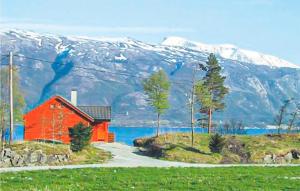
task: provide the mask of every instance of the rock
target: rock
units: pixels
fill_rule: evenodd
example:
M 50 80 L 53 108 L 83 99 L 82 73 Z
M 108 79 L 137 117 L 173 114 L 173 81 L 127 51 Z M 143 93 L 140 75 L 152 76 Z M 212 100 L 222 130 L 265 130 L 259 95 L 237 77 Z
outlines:
M 69 157 L 67 154 L 65 155 L 64 156 L 63 161 L 66 162 L 68 161 Z
M 143 146 L 143 142 L 145 142 L 141 139 L 136 139 L 133 141 L 133 145 L 136 147 L 140 147 Z
M 283 156 L 278 156 L 280 157 L 276 157 L 275 162 L 279 164 L 285 164 L 286 162 L 285 157 Z
M 160 157 L 162 156 L 164 147 L 158 144 L 152 144 L 150 148 L 149 146 L 148 155 L 155 157 Z
M 148 149 L 146 148 L 140 147 L 138 148 L 140 152 L 144 152 L 142 153 L 148 152 Z
M 57 159 L 56 158 L 54 155 L 49 155 L 51 156 L 47 156 L 47 162 L 48 164 L 52 164 L 56 162 Z
M 0 163 L 4 158 L 4 150 L 1 150 L 0 155 Z
M 19 155 L 15 155 L 14 158 L 11 159 L 11 162 L 12 166 L 23 166 L 24 161 L 23 157 Z
M 47 155 L 42 153 L 40 156 L 39 163 L 41 164 L 45 164 L 47 161 Z
M 56 155 L 57 161 L 60 162 L 64 162 L 65 160 L 65 156 L 63 155 Z
M 40 153 L 38 152 L 34 152 L 30 153 L 29 157 L 29 161 L 30 163 L 34 163 L 38 162 L 40 155 Z
M 263 162 L 269 164 L 273 163 L 273 158 L 271 154 L 267 155 L 266 155 L 263 160 L 265 161 Z
M 264 163 L 268 164 L 275 163 L 278 157 L 274 154 L 269 154 L 265 156 L 263 160 L 264 160 Z
M 239 156 L 240 158 L 240 163 L 250 163 L 251 161 L 251 156 L 250 152 L 247 151 L 245 143 L 244 143 L 241 141 L 236 139 L 235 136 L 232 136 L 226 141 L 225 148 L 223 149 L 227 150 L 232 153 Z
M 291 153 L 293 157 L 293 159 L 300 159 L 300 151 L 298 151 L 294 149 L 290 151 L 292 152 Z
M 11 160 L 8 158 L 4 159 L 4 160 L 0 162 L 0 167 L 4 168 L 12 166 L 11 164 Z
M 12 159 L 11 157 L 11 162 L 12 166 L 17 166 L 18 161 L 20 157 L 19 155 L 15 155 Z
M 293 156 L 291 152 L 287 153 L 284 157 L 284 158 L 287 163 L 291 163 L 291 162 L 293 158 Z
M 6 157 L 7 158 L 11 158 L 14 153 L 13 152 L 10 148 L 5 148 L 4 151 L 4 159 Z

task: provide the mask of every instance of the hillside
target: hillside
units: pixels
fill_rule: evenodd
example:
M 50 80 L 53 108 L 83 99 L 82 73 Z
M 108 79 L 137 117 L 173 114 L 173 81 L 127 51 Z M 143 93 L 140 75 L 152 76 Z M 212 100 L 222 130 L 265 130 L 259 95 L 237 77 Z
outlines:
M 258 136 L 236 135 L 237 136 L 229 135 L 225 135 L 225 145 L 221 153 L 211 153 L 209 146 L 209 142 L 210 138 L 208 134 L 195 134 L 195 148 L 191 148 L 191 135 L 188 133 L 175 133 L 171 134 L 165 134 L 158 137 L 135 139 L 135 146 L 142 147 L 141 151 L 148 155 L 162 159 L 176 161 L 198 163 L 204 163 L 227 164 L 238 163 L 236 164 L 245 163 L 273 163 L 277 164 L 286 163 L 300 163 L 300 134 L 290 135 L 264 135 Z M 296 151 L 299 154 L 293 159 L 292 154 L 288 154 Z
M 3 41 L 1 54 L 7 54 L 10 49 L 15 52 L 14 63 L 19 69 L 22 89 L 26 99 L 27 106 L 26 111 L 34 107 L 54 94 L 59 94 L 69 99 L 70 90 L 74 88 L 78 90 L 80 105 L 112 105 L 113 115 L 113 124 L 117 125 L 150 126 L 155 117 L 151 109 L 147 106 L 140 82 L 151 73 L 161 68 L 167 72 L 172 83 L 170 100 L 172 107 L 163 117 L 165 126 L 187 126 L 189 122 L 186 93 L 190 90 L 191 72 L 197 61 L 204 65 L 209 52 L 214 50 L 223 68 L 223 74 L 227 76 L 226 85 L 230 88 L 230 92 L 226 99 L 227 107 L 225 111 L 216 115 L 215 119 L 228 120 L 232 118 L 243 121 L 249 126 L 257 126 L 271 123 L 283 100 L 292 97 L 299 101 L 300 83 L 300 71 L 296 65 L 275 57 L 258 53 L 253 54 L 241 54 L 246 52 L 233 46 L 225 46 L 225 50 L 207 45 L 203 47 L 188 41 L 184 45 L 176 43 L 168 43 L 168 38 L 160 45 L 153 45 L 129 38 L 99 38 L 46 35 L 27 31 L 13 30 L 5 30 L 0 32 L 0 36 Z M 229 51 L 236 51 L 231 55 L 223 55 Z M 3 58 L 3 63 L 7 62 L 7 58 Z M 214 49 L 207 49 L 207 47 L 214 47 Z M 198 77 L 204 74 L 199 72 Z

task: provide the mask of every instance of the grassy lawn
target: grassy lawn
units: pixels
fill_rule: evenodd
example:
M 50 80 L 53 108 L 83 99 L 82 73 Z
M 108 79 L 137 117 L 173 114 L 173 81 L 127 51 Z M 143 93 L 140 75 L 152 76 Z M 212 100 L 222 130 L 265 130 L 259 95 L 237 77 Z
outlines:
M 299 190 L 300 186 L 300 167 L 230 167 L 226 168 L 105 168 L 85 169 L 63 170 L 38 171 L 26 172 L 8 173 L 0 174 L 0 180 L 1 190 L 7 191 L 11 190 L 15 191 L 20 190 L 244 190 Z
M 85 164 L 102 163 L 106 161 L 111 158 L 111 154 L 110 153 L 94 147 L 92 146 L 88 146 L 81 151 L 79 152 L 73 152 L 70 150 L 70 146 L 65 144 L 56 144 L 37 142 L 20 142 L 18 143 L 14 143 L 13 145 L 9 145 L 5 146 L 8 147 L 15 151 L 17 151 L 21 155 L 25 148 L 33 151 L 37 150 L 41 150 L 44 154 L 50 155 L 55 154 L 67 154 L 71 157 L 70 158 L 68 162 L 64 162 L 64 164 Z
M 159 145 L 163 148 L 162 152 L 162 156 L 159 156 L 159 158 L 167 160 L 197 163 L 221 163 L 225 158 L 230 160 L 230 163 L 240 163 L 240 157 L 236 154 L 229 151 L 225 149 L 221 154 L 215 154 L 211 153 L 208 146 L 209 144 L 209 138 L 210 138 L 208 134 L 195 134 L 195 141 L 194 148 L 191 148 L 191 137 L 190 133 L 173 133 L 171 134 L 165 134 L 161 135 L 157 138 L 145 138 L 144 140 L 146 148 L 149 143 Z M 228 140 L 238 142 L 245 145 L 241 151 L 250 153 L 250 159 L 251 163 L 262 163 L 265 155 L 270 154 L 274 154 L 278 155 L 285 154 L 289 152 L 293 149 L 300 150 L 300 134 L 293 135 L 270 136 L 262 135 L 256 136 L 242 135 L 238 135 L 234 136 L 228 135 L 224 137 Z M 292 160 L 292 163 L 300 163 L 300 160 Z

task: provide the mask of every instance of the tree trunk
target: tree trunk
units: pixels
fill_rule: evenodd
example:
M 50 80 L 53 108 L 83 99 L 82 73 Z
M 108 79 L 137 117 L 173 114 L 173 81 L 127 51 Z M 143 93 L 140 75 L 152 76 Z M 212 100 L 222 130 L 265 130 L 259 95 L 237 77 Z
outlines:
M 292 133 L 291 132 L 293 128 L 297 113 L 298 112 L 294 112 L 293 114 L 292 112 L 292 118 L 289 125 L 288 129 L 288 133 Z
M 192 100 L 191 109 L 191 117 L 190 115 L 191 119 L 191 132 L 192 144 L 192 148 L 194 145 L 194 111 L 193 102 Z M 192 95 L 192 99 L 195 99 L 193 97 Z
M 191 104 L 190 102 L 191 106 L 190 104 L 191 114 L 190 112 L 191 116 L 190 116 L 191 118 L 191 138 L 192 143 L 191 144 L 193 148 L 194 146 L 194 103 L 195 89 L 196 85 L 195 87 L 195 76 L 196 70 L 194 67 L 193 72 L 193 82 L 191 96 Z
M 212 111 L 210 107 L 209 110 L 209 119 L 208 124 L 209 122 L 208 127 L 208 134 L 212 133 L 211 132 L 212 122 Z
M 192 114 L 191 115 L 191 132 L 192 144 L 192 148 L 194 145 L 194 120 L 193 113 L 193 109 L 191 109 Z
M 194 147 L 194 127 L 192 122 L 192 147 Z
M 159 135 L 160 121 L 160 115 L 158 112 L 157 119 L 157 128 L 156 137 L 160 136 Z

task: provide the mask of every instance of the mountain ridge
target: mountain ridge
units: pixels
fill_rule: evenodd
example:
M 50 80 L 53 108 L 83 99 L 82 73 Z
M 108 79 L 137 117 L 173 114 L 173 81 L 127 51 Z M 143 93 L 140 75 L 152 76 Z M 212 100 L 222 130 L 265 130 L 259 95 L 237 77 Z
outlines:
M 261 53 L 255 51 L 238 48 L 237 46 L 230 44 L 224 44 L 214 45 L 201 43 L 193 41 L 190 41 L 184 38 L 178 37 L 172 36 L 174 37 L 169 37 L 165 38 L 163 42 L 161 43 L 162 45 L 171 46 L 176 46 L 190 48 L 196 50 L 213 53 L 218 55 L 224 58 L 245 62 L 261 65 L 266 65 L 272 67 L 281 67 L 300 68 L 300 66 L 279 58 L 275 56 Z
M 163 123 L 167 126 L 189 126 L 189 113 L 186 94 L 190 91 L 191 72 L 198 62 L 205 64 L 209 53 L 182 47 L 150 44 L 128 38 L 122 41 L 108 40 L 101 41 L 88 39 L 84 40 L 66 36 L 46 35 L 22 32 L 16 31 L 0 33 L 3 42 L 2 55 L 12 50 L 19 56 L 14 58 L 14 62 L 20 69 L 21 87 L 24 93 L 28 111 L 49 97 L 58 94 L 68 98 L 72 88 L 78 89 L 79 104 L 106 105 L 112 105 L 113 113 L 113 124 L 117 125 L 138 126 L 150 126 L 154 125 L 155 116 L 151 107 L 146 104 L 146 98 L 140 81 L 161 68 L 166 71 L 172 83 L 170 101 L 172 106 L 163 117 Z M 300 102 L 300 70 L 295 68 L 277 67 L 271 67 L 263 65 L 256 65 L 229 59 L 225 59 L 217 55 L 219 61 L 223 69 L 223 74 L 227 77 L 226 84 L 230 89 L 230 93 L 226 98 L 227 109 L 213 116 L 216 121 L 223 121 L 233 119 L 244 121 L 247 125 L 252 126 L 271 124 L 283 100 L 292 97 Z M 201 78 L 205 72 L 199 72 L 196 77 Z M 4 39 L 14 39 L 13 44 Z M 27 58 L 39 58 L 35 60 Z

